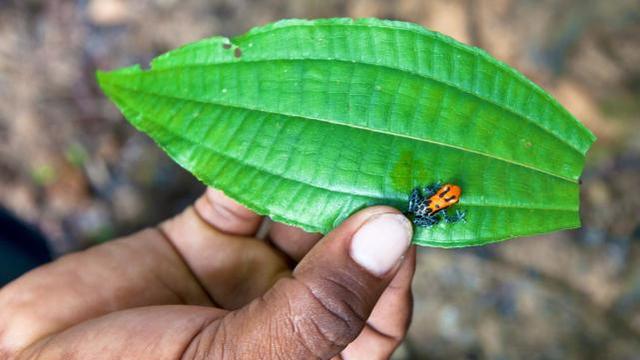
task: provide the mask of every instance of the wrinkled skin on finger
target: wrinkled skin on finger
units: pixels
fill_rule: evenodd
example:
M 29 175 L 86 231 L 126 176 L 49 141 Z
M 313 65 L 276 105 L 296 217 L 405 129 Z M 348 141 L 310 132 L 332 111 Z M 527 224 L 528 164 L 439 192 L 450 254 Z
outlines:
M 398 212 L 388 207 L 373 207 L 357 213 L 325 237 L 281 224 L 273 224 L 266 240 L 257 239 L 255 235 L 263 221 L 261 217 L 224 196 L 220 191 L 209 189 L 192 207 L 153 228 L 76 253 L 68 255 L 30 272 L 0 290 L 0 358 L 84 359 L 89 358 L 151 359 L 206 358 L 266 358 L 278 356 L 288 358 L 388 358 L 405 336 L 411 314 L 411 281 L 415 268 L 415 249 L 411 248 L 397 267 L 383 276 L 372 275 L 348 257 L 350 239 L 360 226 L 376 213 Z

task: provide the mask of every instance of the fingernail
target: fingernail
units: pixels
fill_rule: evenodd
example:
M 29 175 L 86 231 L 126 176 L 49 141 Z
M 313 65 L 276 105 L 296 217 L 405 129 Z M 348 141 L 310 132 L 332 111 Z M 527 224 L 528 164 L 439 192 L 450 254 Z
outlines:
M 359 264 L 375 275 L 379 276 L 383 275 L 392 269 L 399 261 L 409 247 L 412 235 L 412 227 L 408 219 L 402 215 L 398 214 L 387 213 L 375 215 L 364 223 L 352 238 L 350 253 L 351 257 Z

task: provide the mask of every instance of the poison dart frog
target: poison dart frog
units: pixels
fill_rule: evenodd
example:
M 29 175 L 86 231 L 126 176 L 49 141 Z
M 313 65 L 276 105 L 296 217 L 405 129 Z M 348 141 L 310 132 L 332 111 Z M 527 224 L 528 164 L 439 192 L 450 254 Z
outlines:
M 461 195 L 461 189 L 458 185 L 436 183 L 436 184 L 424 187 L 422 194 L 419 187 L 414 188 L 410 195 L 409 202 L 408 213 L 413 215 L 413 221 L 417 226 L 428 227 L 438 224 L 442 219 L 447 223 L 454 223 L 465 219 L 465 213 L 457 209 L 454 216 L 449 216 L 445 210 L 458 202 Z

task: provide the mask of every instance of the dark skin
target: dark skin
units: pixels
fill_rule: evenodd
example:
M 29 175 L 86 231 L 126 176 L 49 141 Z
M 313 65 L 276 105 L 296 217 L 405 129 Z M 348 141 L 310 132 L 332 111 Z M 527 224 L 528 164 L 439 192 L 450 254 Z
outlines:
M 361 210 L 324 237 L 278 223 L 272 225 L 267 242 L 254 237 L 263 219 L 211 188 L 196 203 L 177 216 L 153 228 L 64 257 L 30 272 L 0 290 L 0 359 L 159 359 L 314 358 L 381 359 L 389 357 L 405 337 L 412 310 L 411 282 L 415 269 L 415 247 L 410 247 L 400 262 L 385 274 L 375 275 L 355 262 L 348 254 L 351 238 L 367 219 L 375 214 L 400 212 L 392 208 L 380 206 Z

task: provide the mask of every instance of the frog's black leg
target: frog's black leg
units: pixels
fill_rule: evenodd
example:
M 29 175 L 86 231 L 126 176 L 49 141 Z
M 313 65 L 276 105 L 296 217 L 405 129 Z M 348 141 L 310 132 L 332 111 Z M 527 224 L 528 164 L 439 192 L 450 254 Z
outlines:
M 418 208 L 418 204 L 422 203 L 423 198 L 420 193 L 419 187 L 415 187 L 412 191 L 409 198 L 408 213 L 414 213 L 416 212 Z
M 458 210 L 457 209 L 455 213 L 452 217 L 446 213 L 444 213 L 444 219 L 446 223 L 456 223 L 462 221 L 462 222 L 466 222 L 465 218 L 466 214 L 466 212 Z
M 427 217 L 417 216 L 413 219 L 413 221 L 416 226 L 423 227 L 429 227 L 433 225 Z
M 455 223 L 456 221 L 456 215 L 451 216 L 445 211 L 444 213 L 443 211 L 443 216 L 445 223 L 451 224 L 449 223 Z
M 434 214 L 436 215 L 431 215 L 427 216 L 432 220 L 430 220 L 433 225 L 435 225 L 439 223 L 442 219 L 438 214 Z
M 434 216 L 426 215 L 428 216 L 416 216 L 413 221 L 416 226 L 427 227 L 433 226 L 434 225 L 438 223 L 440 219 L 438 217 Z
M 437 181 L 436 183 L 431 185 L 425 186 L 423 190 L 424 196 L 426 198 L 428 198 L 434 195 L 442 186 L 442 185 L 441 181 Z

